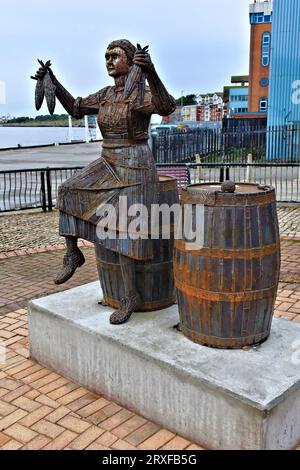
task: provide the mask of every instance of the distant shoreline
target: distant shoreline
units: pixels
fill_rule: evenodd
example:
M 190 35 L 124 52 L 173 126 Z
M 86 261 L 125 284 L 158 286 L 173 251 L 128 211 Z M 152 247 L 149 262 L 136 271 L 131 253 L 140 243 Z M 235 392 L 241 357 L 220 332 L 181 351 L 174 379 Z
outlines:
M 69 146 L 75 145 L 86 144 L 87 142 L 83 140 L 73 140 L 70 142 L 55 143 L 45 144 L 27 145 L 16 147 L 18 146 L 10 147 L 0 147 L 0 156 L 2 152 L 18 150 L 18 151 L 23 150 L 33 149 L 50 147 Z M 98 140 L 92 140 L 88 143 L 91 144 L 98 143 L 102 141 L 104 139 L 100 139 Z

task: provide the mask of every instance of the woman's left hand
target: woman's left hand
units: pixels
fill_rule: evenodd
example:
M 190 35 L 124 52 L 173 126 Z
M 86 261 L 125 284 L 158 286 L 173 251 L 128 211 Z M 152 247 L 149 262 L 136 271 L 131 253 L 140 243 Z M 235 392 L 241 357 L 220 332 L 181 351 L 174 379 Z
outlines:
M 147 47 L 143 49 L 141 48 L 136 50 L 133 60 L 133 64 L 138 65 L 141 67 L 144 72 L 150 72 L 154 67 L 150 55 L 147 50 L 144 50 L 149 46 L 145 46 Z

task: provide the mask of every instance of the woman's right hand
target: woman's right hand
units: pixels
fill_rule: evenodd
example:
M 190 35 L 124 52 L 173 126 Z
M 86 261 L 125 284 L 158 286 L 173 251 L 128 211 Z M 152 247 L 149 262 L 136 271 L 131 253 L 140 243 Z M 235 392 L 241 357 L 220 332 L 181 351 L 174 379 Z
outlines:
M 53 82 L 54 76 L 54 75 L 50 67 L 52 62 L 48 61 L 44 64 L 41 60 L 38 60 L 41 66 L 39 68 L 36 72 L 34 76 L 31 76 L 31 78 L 36 80 L 41 79 L 43 79 L 45 75 L 47 72 L 48 71 L 50 76 Z

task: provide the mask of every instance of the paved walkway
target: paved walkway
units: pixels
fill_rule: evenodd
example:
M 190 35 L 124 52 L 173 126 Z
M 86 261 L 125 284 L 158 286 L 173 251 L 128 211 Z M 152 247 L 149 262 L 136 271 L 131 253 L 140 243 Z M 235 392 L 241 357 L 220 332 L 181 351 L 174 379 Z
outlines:
M 53 283 L 53 278 L 58 269 L 61 265 L 64 252 L 61 250 L 55 250 L 54 246 L 54 250 L 41 253 L 35 253 L 28 255 L 10 257 L 0 260 L 0 315 L 17 309 L 25 307 L 30 299 L 60 291 L 97 280 L 98 278 L 93 248 L 83 248 L 83 252 L 87 262 L 80 268 L 68 283 L 58 286 Z M 30 251 L 37 251 L 33 249 Z
M 202 448 L 124 408 L 100 395 L 96 395 L 29 359 L 27 335 L 27 309 L 20 309 L 9 313 L 0 319 L 0 338 L 7 347 L 6 360 L 0 371 L 0 448 L 4 450 L 13 449 L 33 450 L 42 449 L 47 450 L 70 449 L 76 450 L 83 449 L 93 450 L 116 449 L 124 450 L 131 449 L 178 449 L 197 450 Z
M 29 299 L 66 289 L 96 280 L 97 276 L 93 247 L 87 246 L 82 248 L 87 261 L 66 285 L 58 286 L 53 284 L 52 279 L 62 259 L 61 241 L 56 232 L 57 214 L 26 214 L 0 217 L 0 229 L 6 238 L 0 257 L 0 340 L 6 347 L 6 362 L 0 365 L 0 449 L 7 449 L 153 449 L 196 450 L 201 448 L 195 444 L 109 400 L 103 396 L 96 395 L 53 372 L 44 368 L 29 358 L 28 345 L 27 313 L 26 306 Z M 300 242 L 290 239 L 282 240 L 282 260 L 280 281 L 276 305 L 275 315 L 295 322 L 300 322 Z M 7 236 L 11 229 L 11 237 Z
M 63 238 L 59 236 L 58 229 L 58 211 L 48 212 L 44 213 L 40 210 L 27 211 L 5 214 L 0 215 L 0 254 L 3 252 L 17 251 L 18 254 L 25 254 L 22 250 L 35 247 L 46 248 L 50 245 L 57 248 L 62 246 L 64 242 Z M 300 239 L 300 203 L 299 206 L 278 206 L 278 213 L 281 236 L 287 238 Z
M 37 147 L 29 149 L 3 150 L 0 151 L 0 170 L 14 170 L 50 167 L 65 167 L 84 166 L 93 161 L 99 156 L 102 145 L 102 142 L 94 142 L 94 143 L 41 147 Z
M 93 248 L 82 248 L 87 262 L 66 285 L 60 286 L 53 285 L 52 278 L 64 254 L 54 249 L 48 252 L 6 257 L 0 261 L 0 344 L 6 346 L 6 362 L 0 366 L 0 449 L 90 449 L 94 450 L 111 449 L 176 449 L 201 450 L 199 446 L 120 406 L 102 396 L 96 395 L 29 359 L 28 342 L 27 315 L 26 304 L 29 299 L 65 289 L 96 280 L 97 276 Z
M 278 216 L 279 220 L 280 232 L 282 236 L 292 238 L 296 238 L 300 240 L 300 204 L 297 205 L 285 206 L 278 205 Z

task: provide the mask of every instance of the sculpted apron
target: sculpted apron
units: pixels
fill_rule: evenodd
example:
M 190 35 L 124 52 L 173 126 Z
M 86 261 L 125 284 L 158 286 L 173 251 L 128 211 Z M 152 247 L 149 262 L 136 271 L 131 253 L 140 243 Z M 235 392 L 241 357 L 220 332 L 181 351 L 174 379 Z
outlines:
M 58 197 L 57 206 L 60 210 L 60 235 L 65 236 L 74 236 L 88 240 L 94 243 L 99 243 L 109 249 L 138 260 L 152 259 L 152 242 L 149 237 L 151 205 L 158 202 L 158 178 L 152 153 L 145 139 L 141 141 L 130 139 L 130 101 L 117 101 L 106 99 L 101 102 L 98 119 L 104 137 L 101 156 L 82 170 L 73 176 L 60 186 Z M 126 197 L 127 209 L 134 204 L 143 204 L 147 211 L 148 217 L 146 224 L 142 227 L 143 239 L 130 236 L 130 223 L 137 217 L 133 215 L 127 218 L 127 225 L 120 224 L 120 196 Z M 114 208 L 116 217 L 113 221 L 105 217 L 106 211 L 102 211 L 108 203 Z M 106 233 L 106 239 L 98 239 L 96 231 L 97 224 L 102 235 L 104 229 Z M 108 134 L 107 129 L 113 129 L 116 134 Z M 146 225 L 149 230 L 145 233 Z

